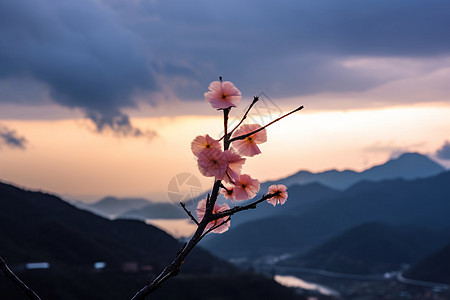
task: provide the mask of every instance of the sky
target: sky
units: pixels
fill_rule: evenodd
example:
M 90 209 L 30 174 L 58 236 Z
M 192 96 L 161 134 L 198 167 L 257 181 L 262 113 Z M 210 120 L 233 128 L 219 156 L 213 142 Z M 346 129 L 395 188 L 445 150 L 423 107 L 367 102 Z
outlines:
M 235 83 L 243 95 L 242 104 L 232 111 L 232 122 L 240 117 L 255 95 L 262 99 L 249 119 L 262 125 L 300 105 L 306 108 L 268 128 L 268 142 L 261 147 L 263 154 L 247 160 L 244 171 L 261 180 L 282 178 L 301 169 L 321 171 L 333 168 L 361 170 L 383 162 L 403 152 L 417 151 L 428 155 L 445 166 L 450 167 L 450 42 L 448 38 L 450 2 L 444 0 L 410 1 L 390 0 L 366 1 L 348 0 L 252 1 L 104 0 L 18 0 L 0 2 L 0 142 L 0 180 L 35 189 L 42 189 L 72 199 L 92 201 L 106 195 L 150 198 L 156 201 L 167 201 L 167 183 L 179 173 L 190 173 L 199 178 L 205 191 L 211 184 L 211 179 L 201 177 L 189 144 L 198 135 L 208 134 L 219 138 L 221 131 L 221 114 L 204 102 L 203 95 L 209 84 L 220 76 Z

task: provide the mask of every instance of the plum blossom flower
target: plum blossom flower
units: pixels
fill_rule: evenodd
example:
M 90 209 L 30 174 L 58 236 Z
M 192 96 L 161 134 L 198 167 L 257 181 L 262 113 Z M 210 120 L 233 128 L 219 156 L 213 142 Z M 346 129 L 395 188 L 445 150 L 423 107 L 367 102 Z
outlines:
M 191 149 L 195 156 L 197 156 L 204 150 L 216 149 L 221 150 L 221 147 L 220 142 L 212 138 L 207 134 L 204 136 L 197 136 L 191 143 Z
M 230 186 L 225 186 L 225 188 L 222 188 L 221 192 L 227 200 L 235 200 L 233 199 L 234 193 L 234 186 L 232 185 L 228 185 Z
M 258 192 L 260 188 L 259 180 L 251 178 L 248 174 L 243 174 L 236 178 L 235 183 L 234 194 L 233 199 L 239 201 L 243 200 L 252 199 Z
M 209 177 L 214 177 L 217 179 L 221 179 L 225 177 L 228 166 L 228 160 L 225 154 L 220 150 L 212 149 L 208 151 L 201 151 L 198 156 L 198 167 L 202 175 Z
M 240 175 L 242 167 L 245 162 L 246 159 L 241 157 L 233 151 L 231 150 L 227 150 L 223 152 L 224 156 L 228 163 L 228 165 L 226 169 L 226 172 L 223 178 L 220 178 L 226 182 L 231 182 Z
M 261 152 L 257 145 L 263 143 L 267 141 L 267 133 L 265 128 L 260 131 L 241 140 L 237 140 L 233 142 L 233 146 L 237 153 L 241 155 L 251 157 L 255 155 L 260 154 Z M 240 136 L 245 135 L 261 128 L 262 126 L 258 124 L 244 124 L 238 129 L 233 133 L 233 138 Z
M 201 199 L 203 200 L 200 200 L 197 206 L 197 217 L 200 222 L 203 218 L 205 214 L 206 210 L 206 199 Z M 226 204 L 220 205 L 216 203 L 214 206 L 212 213 L 214 214 L 217 213 L 230 209 L 230 207 Z M 214 233 L 222 233 L 228 230 L 230 226 L 230 222 L 228 221 L 222 225 L 212 231 Z M 208 223 L 205 229 L 206 232 L 208 230 L 215 226 L 220 224 L 226 220 L 225 218 L 221 218 L 216 220 L 215 220 Z
M 287 188 L 285 185 L 280 184 L 278 185 L 271 185 L 268 190 L 268 194 L 273 194 L 275 195 L 266 201 L 274 206 L 278 204 L 282 205 L 286 202 L 288 195 L 287 190 L 286 192 Z
M 222 82 L 220 81 L 212 81 L 208 87 L 209 91 L 204 94 L 205 100 L 211 104 L 213 108 L 218 109 L 226 109 L 232 107 L 236 107 L 239 103 L 241 99 L 241 93 L 234 85 L 234 84 L 229 81 Z

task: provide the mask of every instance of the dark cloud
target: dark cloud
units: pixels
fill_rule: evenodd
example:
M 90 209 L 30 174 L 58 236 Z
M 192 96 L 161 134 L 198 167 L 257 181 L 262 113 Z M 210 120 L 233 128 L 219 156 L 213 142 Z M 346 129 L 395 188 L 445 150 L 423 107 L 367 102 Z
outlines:
M 450 160 L 450 142 L 448 141 L 446 141 L 442 147 L 436 151 L 436 157 L 443 160 Z
M 143 135 L 138 129 L 133 129 L 128 117 L 121 113 L 122 109 L 136 106 L 132 96 L 141 90 L 151 91 L 156 89 L 156 82 L 146 57 L 137 46 L 138 40 L 115 21 L 113 12 L 88 0 L 72 1 L 28 0 L 0 1 L 0 66 L 0 79 L 19 78 L 32 79 L 45 84 L 53 101 L 66 107 L 82 109 L 94 121 L 100 130 L 107 126 L 126 135 Z M 30 102 L 40 100 L 36 98 L 29 99 Z
M 40 0 L 0 1 L 0 80 L 23 78 L 35 80 L 48 89 L 48 97 L 57 103 L 67 107 L 82 109 L 95 123 L 99 132 L 109 127 L 124 135 L 139 135 L 143 132 L 132 126 L 124 110 L 138 106 L 137 99 L 154 104 L 156 100 L 147 96 L 156 93 L 163 99 L 174 97 L 184 100 L 200 100 L 209 82 L 221 75 L 226 79 L 235 81 L 250 97 L 264 90 L 273 97 L 294 96 L 330 92 L 347 92 L 367 90 L 408 75 L 383 73 L 380 77 L 380 71 L 346 66 L 342 61 L 362 57 L 391 57 L 419 59 L 450 55 L 450 41 L 448 37 L 450 2 L 446 0 L 374 1 L 342 0 L 308 0 L 279 2 L 264 0 L 222 2 L 206 0 L 183 1 L 73 0 L 62 1 Z M 444 66 L 435 64 L 423 72 L 432 72 Z M 10 101 L 18 97 L 1 97 L 0 101 Z
M 115 0 L 113 7 L 133 31 L 143 36 L 154 36 L 164 32 L 157 40 L 146 39 L 157 57 L 164 57 L 171 61 L 184 63 L 199 71 L 189 78 L 198 83 L 195 91 L 177 90 L 182 97 L 198 99 L 201 95 L 197 88 L 207 86 L 210 80 L 220 75 L 240 83 L 253 94 L 263 90 L 275 97 L 311 94 L 324 92 L 359 91 L 370 89 L 400 77 L 353 68 L 342 65 L 343 60 L 356 57 L 411 57 L 420 59 L 431 56 L 450 54 L 450 41 L 448 37 L 450 2 L 445 0 L 371 1 L 345 0 L 341 1 L 327 0 L 317 1 L 309 0 L 276 2 L 267 0 L 255 1 L 245 1 L 231 0 L 226 3 L 205 0 L 189 1 L 170 0 L 166 1 L 143 1 L 135 2 Z
M 17 134 L 16 131 L 10 129 L 6 127 L 0 125 L 0 145 L 3 144 L 11 148 L 25 149 L 26 147 L 27 142 L 26 138 Z
M 96 124 L 96 130 L 99 132 L 103 132 L 109 130 L 111 130 L 119 136 L 147 137 L 149 140 L 157 136 L 157 132 L 152 130 L 146 130 L 144 131 L 138 128 L 132 126 L 128 116 L 119 112 L 118 112 L 112 117 L 109 115 L 105 116 L 104 114 L 98 113 L 90 112 L 86 115 Z
M 425 1 L 421 0 L 399 1 L 386 0 L 372 1 L 344 0 L 339 1 L 329 0 L 314 1 L 310 0 L 276 2 L 268 0 L 239 1 L 235 0 L 227 1 L 226 5 L 220 2 L 203 0 L 191 2 L 171 0 L 167 1 L 140 1 L 139 11 L 129 6 L 128 13 L 139 13 L 154 17 L 149 21 L 179 38 L 186 36 L 173 42 L 178 45 L 187 42 L 189 47 L 196 43 L 216 49 L 215 55 L 234 49 L 239 53 L 246 52 L 255 55 L 305 52 L 334 54 L 340 52 L 346 55 L 423 55 L 448 53 L 450 49 L 450 42 L 447 36 L 447 29 L 450 24 L 448 14 L 450 3 L 445 0 L 435 0 Z M 129 5 L 130 1 L 115 1 L 118 8 Z M 141 14 L 137 20 L 144 20 Z

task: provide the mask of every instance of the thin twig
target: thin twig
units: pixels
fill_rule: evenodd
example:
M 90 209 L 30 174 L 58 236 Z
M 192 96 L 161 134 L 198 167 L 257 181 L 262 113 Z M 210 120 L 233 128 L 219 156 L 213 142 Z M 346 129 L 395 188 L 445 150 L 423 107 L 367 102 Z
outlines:
M 220 187 L 224 189 L 228 192 L 230 191 L 221 183 Z
M 251 209 L 255 209 L 259 203 L 260 203 L 277 195 L 276 193 L 274 194 L 267 194 L 258 200 L 244 206 L 236 206 L 230 209 L 220 212 L 213 214 L 210 220 L 211 221 L 217 220 L 223 218 L 227 216 L 230 216 L 238 212 Z
M 228 133 L 228 137 L 232 137 L 231 136 L 236 129 L 240 126 L 245 119 L 246 119 L 249 112 L 255 104 L 259 101 L 259 97 L 255 96 L 252 102 L 248 108 L 244 115 L 238 124 Z M 226 134 L 220 138 L 219 141 L 220 141 L 225 138 Z
M 259 97 L 258 96 L 254 96 L 254 98 L 252 102 L 248 108 L 244 115 L 240 121 L 234 128 L 234 129 L 230 131 L 229 135 L 231 136 L 234 131 L 238 128 L 247 117 L 247 116 L 249 112 L 255 104 L 259 101 Z
M 0 258 L 0 268 L 6 276 L 7 277 L 17 285 L 25 294 L 29 299 L 37 300 L 41 300 L 41 298 L 30 288 L 21 280 L 19 279 L 7 265 L 5 260 L 1 257 Z
M 201 237 L 202 238 L 206 236 L 207 234 L 216 229 L 227 223 L 231 220 L 231 216 L 230 215 L 227 219 L 218 224 L 217 224 L 210 228 L 205 232 L 203 234 Z
M 228 108 L 223 110 L 224 116 L 224 150 L 228 150 L 229 148 L 229 140 L 230 136 L 228 133 L 228 123 L 229 113 L 231 108 Z
M 198 227 L 199 223 L 189 210 L 188 211 L 184 203 L 180 202 L 180 204 L 184 210 L 195 224 L 196 224 Z
M 230 143 L 237 140 L 241 140 L 246 138 L 262 130 L 276 122 L 294 113 L 303 109 L 304 107 L 305 106 L 300 106 L 292 111 L 280 117 L 264 126 L 261 127 L 247 134 L 235 137 L 230 139 L 229 142 Z
M 230 182 L 231 183 L 235 185 L 235 183 L 233 179 L 228 172 L 227 170 L 226 174 L 228 178 L 228 179 Z

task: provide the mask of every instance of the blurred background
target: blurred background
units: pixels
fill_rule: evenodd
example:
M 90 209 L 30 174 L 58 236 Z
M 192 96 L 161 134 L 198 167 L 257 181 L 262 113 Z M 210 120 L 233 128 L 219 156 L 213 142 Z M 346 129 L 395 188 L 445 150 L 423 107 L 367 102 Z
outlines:
M 66 274 L 67 268 L 84 263 L 90 266 L 77 271 L 110 282 L 130 275 L 130 284 L 123 295 L 130 295 L 172 256 L 149 260 L 144 253 L 154 248 L 154 242 L 143 245 L 144 236 L 158 232 L 166 237 L 169 245 L 159 250 L 176 252 L 179 245 L 175 239 L 183 240 L 196 229 L 176 203 L 184 200 L 193 209 L 197 200 L 212 187 L 212 180 L 201 176 L 189 144 L 198 135 L 222 136 L 222 115 L 202 99 L 210 82 L 222 77 L 234 83 L 243 94 L 241 105 L 231 111 L 231 124 L 238 122 L 255 95 L 261 98 L 246 122 L 264 124 L 303 104 L 305 109 L 268 128 L 268 142 L 260 146 L 262 154 L 247 160 L 243 172 L 261 180 L 261 195 L 273 181 L 288 185 L 289 199 L 284 207 L 266 207 L 234 217 L 230 231 L 222 235 L 207 237 L 202 246 L 223 260 L 187 271 L 198 276 L 207 271 L 228 282 L 236 264 L 251 274 L 239 297 L 269 297 L 270 291 L 255 295 L 254 287 L 263 285 L 291 297 L 340 297 L 344 299 L 447 299 L 450 280 L 450 223 L 449 171 L 450 165 L 450 43 L 448 36 L 450 5 L 446 0 L 416 1 L 234 1 L 202 1 L 114 0 L 48 1 L 0 1 L 0 156 L 2 253 L 37 286 L 48 287 L 66 275 L 54 276 L 45 285 L 35 273 L 43 270 L 26 271 L 26 263 L 47 262 L 54 274 Z M 76 299 L 93 291 L 74 283 L 73 289 L 60 291 Z M 285 290 L 269 278 L 275 277 L 279 283 L 303 287 L 295 292 Z M 179 285 L 192 287 L 200 282 L 189 277 Z M 41 288 L 49 298 L 62 296 L 50 288 Z M 29 189 L 61 196 L 61 202 L 46 194 L 24 191 Z M 228 300 L 227 291 L 216 286 L 218 293 Z M 2 277 L 1 288 L 11 285 Z M 130 230 L 143 234 L 130 237 Z M 114 227 L 116 235 L 108 232 Z

